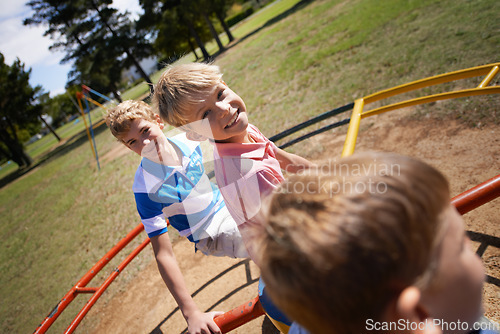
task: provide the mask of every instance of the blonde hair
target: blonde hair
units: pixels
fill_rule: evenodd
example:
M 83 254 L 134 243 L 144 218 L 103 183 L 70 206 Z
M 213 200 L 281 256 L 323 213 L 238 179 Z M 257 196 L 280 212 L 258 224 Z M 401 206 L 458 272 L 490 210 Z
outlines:
M 187 113 L 192 105 L 203 101 L 205 95 L 211 91 L 223 78 L 218 66 L 204 63 L 190 63 L 186 64 L 175 65 L 167 67 L 160 78 L 154 89 L 153 102 L 159 111 L 160 116 L 162 120 L 176 127 L 181 127 L 187 124 Z
M 313 333 L 365 333 L 366 319 L 380 319 L 389 302 L 406 287 L 413 285 L 429 287 L 436 267 L 437 235 L 442 229 L 442 214 L 449 204 L 449 193 L 447 180 L 440 172 L 425 163 L 411 158 L 389 153 L 363 153 L 342 160 L 333 166 L 327 166 L 328 174 L 322 168 L 304 175 L 295 175 L 281 185 L 271 198 L 265 224 L 256 233 L 261 274 L 268 287 L 269 294 L 278 307 Z
M 111 109 L 109 109 L 105 119 L 107 125 L 110 129 L 112 133 L 117 139 L 122 140 L 122 136 L 126 134 L 130 130 L 130 126 L 133 120 L 138 119 L 144 119 L 151 122 L 156 122 L 155 114 L 150 106 L 146 103 L 142 101 L 128 100 L 121 103 L 117 106 Z

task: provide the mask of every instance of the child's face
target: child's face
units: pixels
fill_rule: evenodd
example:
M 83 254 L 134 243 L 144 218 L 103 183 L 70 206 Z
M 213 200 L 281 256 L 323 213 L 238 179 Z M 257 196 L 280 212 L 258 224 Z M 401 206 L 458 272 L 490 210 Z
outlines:
M 445 235 L 440 246 L 439 261 L 434 285 L 427 291 L 423 291 L 423 300 L 430 312 L 430 316 L 434 319 L 441 319 L 456 324 L 458 320 L 469 323 L 469 331 L 472 327 L 472 323 L 478 320 L 482 311 L 482 289 L 485 276 L 483 265 L 481 260 L 471 248 L 470 241 L 465 233 L 463 219 L 454 207 L 450 205 L 445 214 Z M 446 327 L 443 327 L 444 333 L 447 333 Z M 452 333 L 460 333 L 455 329 Z
M 197 134 L 207 138 L 215 140 L 217 142 L 226 142 L 241 143 L 246 141 L 248 121 L 244 101 L 222 81 L 206 94 L 204 101 L 193 105 L 187 116 L 190 129 Z
M 143 157 L 149 158 L 154 161 L 158 160 L 158 149 L 163 146 L 166 139 L 162 131 L 162 125 L 157 122 L 153 122 L 143 119 L 136 119 L 131 122 L 130 129 L 127 134 L 122 137 L 123 141 L 128 148 L 137 154 Z

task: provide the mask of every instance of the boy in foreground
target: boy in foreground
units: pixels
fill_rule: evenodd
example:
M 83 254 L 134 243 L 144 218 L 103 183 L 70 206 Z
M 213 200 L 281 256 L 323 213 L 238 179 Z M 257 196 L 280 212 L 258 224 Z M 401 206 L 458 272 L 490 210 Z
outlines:
M 195 244 L 196 249 L 207 255 L 243 258 L 248 256 L 236 224 L 227 210 L 217 187 L 210 182 L 204 171 L 201 149 L 198 143 L 187 140 L 183 133 L 168 139 L 163 132 L 163 126 L 159 118 L 145 102 L 128 100 L 107 112 L 106 122 L 113 135 L 128 148 L 143 158 L 136 172 L 133 189 L 139 215 L 151 242 L 160 273 L 165 283 L 175 299 L 188 325 L 189 334 L 210 333 L 221 333 L 213 318 L 221 312 L 203 313 L 198 309 L 186 287 L 184 279 L 177 263 L 167 231 L 166 217 L 173 227 Z
M 191 63 L 168 67 L 157 83 L 153 99 L 162 119 L 168 123 L 185 131 L 188 138 L 197 141 L 210 140 L 214 145 L 214 165 L 216 180 L 229 211 L 237 224 L 251 258 L 259 265 L 254 255 L 255 251 L 250 235 L 247 231 L 249 226 L 261 223 L 261 208 L 267 197 L 284 179 L 281 169 L 295 173 L 314 165 L 308 160 L 280 149 L 266 138 L 255 126 L 249 123 L 244 102 L 222 79 L 222 74 L 217 66 L 203 63 Z M 278 329 L 287 333 L 289 322 L 268 299 L 263 284 L 259 285 L 259 293 L 264 309 Z
M 484 271 L 481 260 L 470 247 L 462 218 L 451 204 L 448 183 L 442 174 L 427 164 L 411 158 L 389 153 L 361 153 L 339 161 L 327 174 L 323 168 L 320 172 L 293 176 L 272 195 L 264 227 L 256 230 L 255 241 L 258 245 L 261 274 L 269 289 L 269 295 L 278 307 L 304 328 L 293 325 L 290 333 L 307 333 L 303 328 L 314 334 L 327 333 L 357 334 L 362 333 L 466 333 L 481 327 L 478 321 L 482 313 L 482 292 Z

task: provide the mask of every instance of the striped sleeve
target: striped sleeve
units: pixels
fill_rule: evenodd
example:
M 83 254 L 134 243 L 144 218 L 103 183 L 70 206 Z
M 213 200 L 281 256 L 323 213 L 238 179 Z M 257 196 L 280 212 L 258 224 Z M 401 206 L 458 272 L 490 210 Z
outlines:
M 149 237 L 152 237 L 167 232 L 167 223 L 163 211 L 162 212 L 163 206 L 161 203 L 155 202 L 150 199 L 145 186 L 142 166 L 140 166 L 136 173 L 133 188 L 137 210 L 144 226 L 145 230 Z

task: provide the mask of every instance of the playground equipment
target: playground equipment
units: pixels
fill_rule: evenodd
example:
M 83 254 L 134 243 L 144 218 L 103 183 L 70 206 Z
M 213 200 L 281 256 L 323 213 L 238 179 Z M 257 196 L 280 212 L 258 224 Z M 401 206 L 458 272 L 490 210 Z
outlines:
M 500 93 L 500 86 L 488 86 L 498 72 L 500 63 L 495 63 L 440 75 L 392 88 L 364 97 L 342 107 L 331 110 L 272 137 L 269 139 L 276 141 L 318 122 L 352 109 L 352 117 L 320 128 L 280 146 L 287 147 L 317 134 L 345 124 L 350 124 L 341 156 L 347 156 L 353 153 L 361 119 L 377 114 L 410 106 L 442 100 L 470 96 Z M 143 225 L 139 224 L 116 245 L 83 276 L 70 290 L 36 329 L 34 333 L 45 333 L 57 318 L 79 293 L 94 294 L 67 328 L 65 333 L 72 333 L 105 290 L 132 260 L 136 256 L 146 247 L 150 240 L 147 238 L 128 255 L 99 287 L 87 287 L 88 283 L 127 245 L 143 231 Z M 425 96 L 376 108 L 368 111 L 363 111 L 365 105 L 407 92 L 422 88 L 467 78 L 477 77 L 485 76 L 479 85 L 474 88 Z M 460 213 L 464 214 L 499 197 L 500 193 L 500 174 L 453 198 L 452 203 Z M 214 319 L 223 332 L 226 333 L 264 314 L 263 309 L 257 297 Z M 477 252 L 482 254 L 487 245 L 481 245 Z M 84 96 L 86 100 L 92 102 L 90 98 Z
M 485 65 L 448 73 L 416 81 L 378 92 L 356 100 L 354 105 L 342 154 L 342 156 L 347 156 L 353 154 L 361 120 L 367 117 L 398 109 L 436 101 L 464 97 L 500 93 L 500 86 L 488 86 L 499 71 L 500 62 L 492 64 Z M 485 76 L 479 85 L 474 88 L 442 93 L 420 97 L 384 106 L 367 111 L 363 111 L 365 106 L 371 103 L 408 92 L 423 88 L 468 78 L 478 77 Z
M 90 92 L 104 99 L 108 102 L 111 102 L 111 99 L 100 93 L 85 85 L 82 85 L 82 92 L 77 92 L 76 95 L 78 101 L 78 105 L 83 119 L 85 124 L 87 134 L 93 154 L 96 160 L 98 170 L 100 170 L 100 166 L 99 161 L 97 148 L 96 146 L 91 117 L 90 110 L 88 102 L 90 102 L 97 106 L 107 110 L 107 108 L 101 104 L 90 97 Z M 86 112 L 84 112 L 81 100 L 85 100 Z M 85 117 L 85 113 L 88 115 L 88 124 Z M 100 125 L 101 123 L 96 124 Z

